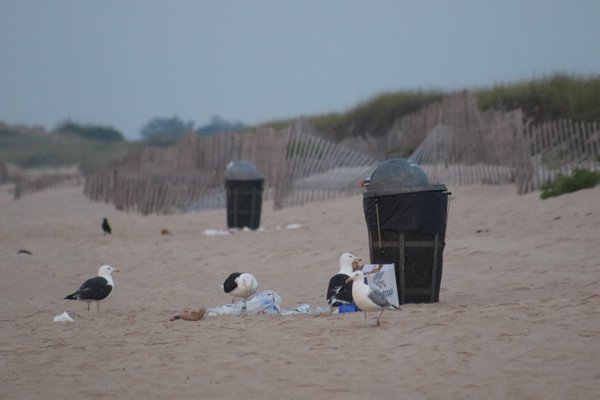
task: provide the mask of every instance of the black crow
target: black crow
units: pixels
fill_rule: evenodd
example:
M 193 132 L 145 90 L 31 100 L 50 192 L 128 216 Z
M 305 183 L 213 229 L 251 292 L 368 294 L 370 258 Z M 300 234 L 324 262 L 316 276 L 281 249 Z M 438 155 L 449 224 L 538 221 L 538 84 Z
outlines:
M 109 224 L 107 218 L 104 218 L 103 221 L 102 226 L 101 224 L 104 234 L 111 234 L 112 232 L 111 226 Z

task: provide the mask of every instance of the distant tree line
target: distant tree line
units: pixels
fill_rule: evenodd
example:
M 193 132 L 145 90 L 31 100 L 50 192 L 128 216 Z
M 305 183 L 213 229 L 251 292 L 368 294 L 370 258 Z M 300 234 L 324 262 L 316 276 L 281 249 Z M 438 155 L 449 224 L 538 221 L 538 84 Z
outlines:
M 171 117 L 157 117 L 153 118 L 144 125 L 140 131 L 141 136 L 148 144 L 158 146 L 171 144 L 188 132 L 193 132 L 199 135 L 206 136 L 224 132 L 232 132 L 244 129 L 246 126 L 238 122 L 232 122 L 218 116 L 213 116 L 210 123 L 195 130 L 193 121 L 184 121 L 177 116 Z
M 118 130 L 111 127 L 107 127 L 98 125 L 84 125 L 71 121 L 66 121 L 61 123 L 54 129 L 53 133 L 61 135 L 69 134 L 87 139 L 109 142 L 125 141 L 123 134 Z

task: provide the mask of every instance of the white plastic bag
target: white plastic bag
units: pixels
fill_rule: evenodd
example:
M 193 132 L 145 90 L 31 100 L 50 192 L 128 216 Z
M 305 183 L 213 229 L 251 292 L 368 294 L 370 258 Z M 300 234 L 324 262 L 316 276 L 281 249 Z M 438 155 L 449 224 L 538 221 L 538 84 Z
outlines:
M 218 307 L 207 309 L 205 314 L 208 316 L 233 315 L 246 314 L 253 314 L 262 313 L 271 315 L 280 313 L 281 309 L 281 296 L 276 292 L 268 290 L 256 294 L 255 296 L 246 302 L 246 311 L 242 310 L 243 302 L 239 301 L 233 304 L 226 304 Z
M 74 320 L 66 311 L 61 314 L 55 316 L 53 320 L 55 322 L 73 322 Z
M 306 314 L 316 315 L 323 314 L 330 314 L 329 308 L 324 308 L 318 306 L 314 307 L 308 304 L 304 303 L 297 306 L 293 308 L 289 308 L 281 310 L 280 314 L 283 316 L 293 315 Z

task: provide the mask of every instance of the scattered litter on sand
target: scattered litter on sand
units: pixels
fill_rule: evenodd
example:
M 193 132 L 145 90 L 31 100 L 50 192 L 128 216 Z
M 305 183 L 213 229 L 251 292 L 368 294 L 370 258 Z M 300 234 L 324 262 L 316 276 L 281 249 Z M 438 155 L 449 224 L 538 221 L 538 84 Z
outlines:
M 267 290 L 256 294 L 254 297 L 246 302 L 247 310 L 242 310 L 242 301 L 231 304 L 227 304 L 206 310 L 206 315 L 212 317 L 226 315 L 258 314 L 277 315 L 285 316 L 303 314 L 321 314 L 330 312 L 328 308 L 319 307 L 315 307 L 308 304 L 301 304 L 291 308 L 281 308 L 281 296 L 276 291 Z
M 230 235 L 230 232 L 227 230 L 209 229 L 205 229 L 204 231 L 204 235 L 209 236 L 219 236 Z
M 53 320 L 55 321 L 53 322 L 73 322 L 74 320 L 66 311 L 59 315 L 56 315 Z

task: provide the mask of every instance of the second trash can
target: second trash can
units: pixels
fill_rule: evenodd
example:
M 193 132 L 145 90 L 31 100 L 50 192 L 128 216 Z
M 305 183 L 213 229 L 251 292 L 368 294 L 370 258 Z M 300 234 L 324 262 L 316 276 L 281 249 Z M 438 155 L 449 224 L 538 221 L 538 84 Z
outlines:
M 243 160 L 229 162 L 225 175 L 226 200 L 227 216 L 227 224 L 228 228 L 249 228 L 255 230 L 259 228 L 262 208 L 262 198 L 264 182 L 264 178 L 258 171 L 255 165 L 249 161 Z
M 431 185 L 424 171 L 417 165 L 404 159 L 396 158 L 381 163 L 371 175 L 367 190 L 363 195 L 363 206 L 369 237 L 370 260 L 372 264 L 394 263 L 400 304 L 407 303 L 427 303 L 438 302 L 442 273 L 442 265 L 448 207 L 448 193 L 445 185 Z

